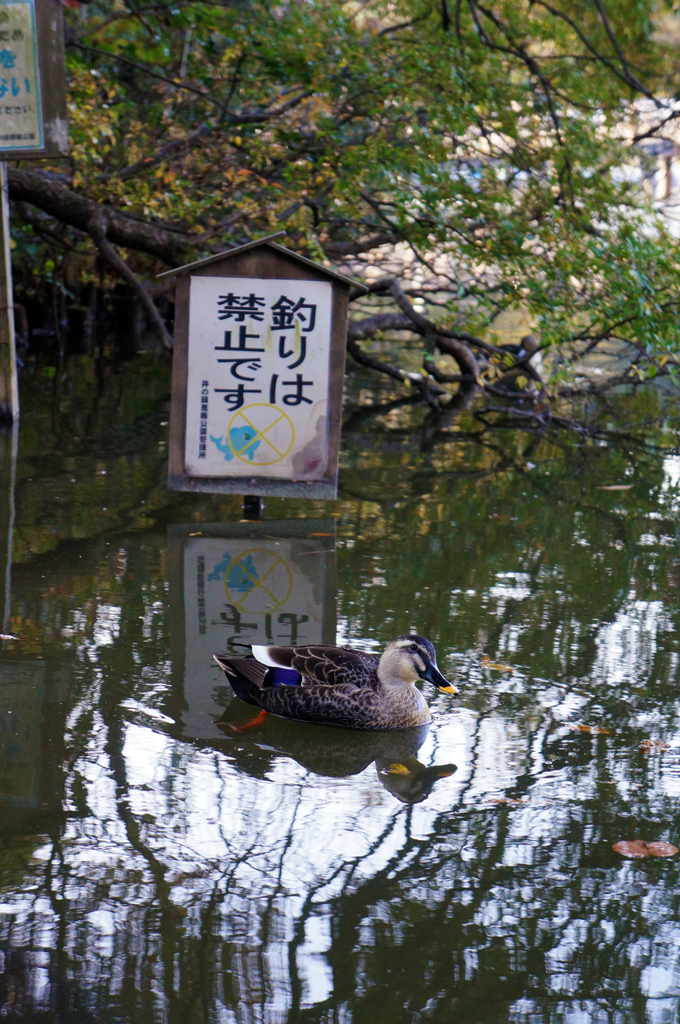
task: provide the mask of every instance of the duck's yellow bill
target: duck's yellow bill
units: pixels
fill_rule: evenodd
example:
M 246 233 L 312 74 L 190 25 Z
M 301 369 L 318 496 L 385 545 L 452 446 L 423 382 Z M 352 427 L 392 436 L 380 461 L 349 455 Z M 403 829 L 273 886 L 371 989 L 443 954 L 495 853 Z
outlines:
M 443 692 L 453 694 L 458 694 L 458 689 L 450 684 L 445 686 L 440 686 L 439 689 Z
M 391 764 L 387 770 L 387 774 L 407 775 L 411 774 L 408 768 L 404 765 L 399 763 Z

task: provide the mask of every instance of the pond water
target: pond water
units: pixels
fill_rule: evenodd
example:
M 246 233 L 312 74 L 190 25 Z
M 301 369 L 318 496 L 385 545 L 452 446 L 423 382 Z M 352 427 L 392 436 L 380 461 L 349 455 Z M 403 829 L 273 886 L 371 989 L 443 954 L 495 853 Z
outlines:
M 5 437 L 4 481 L 16 475 L 12 497 L 0 509 L 0 549 L 12 542 L 5 627 L 27 639 L 0 650 L 0 1016 L 11 1021 L 372 1024 L 677 1021 L 680 1002 L 680 857 L 625 860 L 611 849 L 621 839 L 663 840 L 680 845 L 680 690 L 678 686 L 680 455 L 629 443 L 584 445 L 505 430 L 483 432 L 472 417 L 443 429 L 396 405 L 377 418 L 367 414 L 365 379 L 354 377 L 338 502 L 269 501 L 262 523 L 243 522 L 238 498 L 171 494 L 165 489 L 168 364 L 146 357 L 115 367 L 77 358 L 58 371 L 26 368 L 16 465 Z M 233 642 L 331 640 L 374 651 L 410 628 L 433 639 L 443 671 L 462 688 L 455 699 L 422 684 L 435 719 L 422 733 L 360 734 L 268 719 L 248 729 L 254 710 L 232 699 L 209 655 Z M 670 449 L 677 436 L 655 437 Z

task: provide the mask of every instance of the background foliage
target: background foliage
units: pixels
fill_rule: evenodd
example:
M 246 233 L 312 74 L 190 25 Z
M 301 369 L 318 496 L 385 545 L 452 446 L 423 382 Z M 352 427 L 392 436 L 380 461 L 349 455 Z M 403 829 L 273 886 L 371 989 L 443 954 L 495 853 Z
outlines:
M 96 2 L 85 5 L 72 0 L 66 12 L 72 157 L 51 170 L 21 165 L 10 171 L 10 192 L 23 225 L 15 255 L 23 293 L 45 295 L 47 286 L 83 305 L 82 286 L 123 281 L 145 302 L 150 322 L 167 345 L 170 338 L 148 297 L 153 296 L 167 320 L 172 286 L 153 281 L 158 271 L 285 227 L 289 246 L 368 279 L 375 304 L 358 312 L 349 347 L 357 358 L 421 390 L 432 405 L 445 403 L 453 384 L 469 389 L 474 381 L 492 391 L 505 381 L 514 357 L 500 351 L 489 328 L 500 311 L 522 307 L 545 347 L 559 356 L 550 363 L 550 384 L 530 401 L 544 405 L 560 395 L 591 392 L 660 375 L 675 377 L 677 360 L 678 244 L 641 183 L 652 166 L 643 148 L 674 145 L 678 58 L 668 26 L 674 12 L 646 0 L 572 2 L 445 0 L 292 3 Z M 424 373 L 407 372 L 364 352 L 356 343 L 397 329 L 413 330 L 423 338 Z M 583 370 L 581 356 L 613 345 L 617 357 L 602 380 Z M 516 373 L 537 377 L 520 357 Z

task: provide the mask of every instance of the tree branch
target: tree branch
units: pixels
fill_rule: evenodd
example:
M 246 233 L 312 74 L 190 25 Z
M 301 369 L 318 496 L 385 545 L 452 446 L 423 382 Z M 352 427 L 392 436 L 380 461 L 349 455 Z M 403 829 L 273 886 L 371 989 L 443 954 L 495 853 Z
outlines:
M 390 291 L 398 306 L 420 333 L 432 337 L 437 347 L 454 358 L 463 372 L 476 377 L 479 372 L 478 364 L 470 348 L 462 340 L 450 337 L 440 337 L 440 329 L 421 314 L 416 311 L 398 282 L 395 278 L 390 285 Z
M 358 321 L 349 321 L 348 326 L 348 338 L 355 341 L 365 338 L 369 338 L 379 331 L 396 330 L 412 331 L 415 327 L 408 317 L 395 313 L 379 313 Z
M 434 408 L 439 409 L 432 396 L 446 394 L 445 390 L 429 383 L 424 375 L 417 373 L 407 372 L 373 357 L 364 352 L 354 340 L 348 337 L 347 349 L 357 363 L 384 374 L 400 382 L 419 389 L 428 403 Z
M 72 48 L 106 57 L 115 62 L 120 62 L 145 74 L 183 91 L 190 92 L 222 109 L 222 102 L 201 89 L 186 84 L 155 71 L 119 53 L 118 54 L 82 43 L 73 39 L 66 41 L 66 48 Z
M 158 258 L 171 267 L 179 265 L 195 245 L 195 237 L 180 231 L 171 231 L 124 214 L 114 208 L 89 199 L 51 179 L 38 171 L 9 167 L 8 172 L 9 199 L 29 203 L 68 225 L 90 235 L 89 225 L 93 218 L 97 222 L 102 212 L 107 226 L 107 238 L 116 245 L 141 251 Z
M 646 95 L 650 95 L 643 85 L 640 82 L 631 72 L 624 54 L 612 29 L 603 4 L 600 0 L 594 0 L 608 36 L 618 56 L 627 78 L 630 84 L 639 91 Z
M 88 224 L 88 232 L 97 246 L 104 258 L 128 283 L 140 300 L 149 315 L 164 348 L 171 351 L 173 345 L 173 341 L 165 325 L 155 304 L 138 277 L 106 238 L 106 222 L 104 214 L 100 211 L 99 216 L 92 218 Z
M 594 47 L 572 18 L 552 6 L 544 0 L 534 0 L 532 1 L 542 7 L 555 17 L 560 19 L 569 25 L 587 49 L 594 55 L 597 60 L 606 66 L 624 83 L 637 91 L 641 91 L 647 98 L 655 100 L 652 94 L 634 78 L 630 78 L 624 63 L 624 73 L 620 72 L 614 63 L 598 51 Z
M 434 362 L 432 357 L 429 353 L 424 356 L 423 363 L 424 368 L 429 375 L 439 383 L 472 383 L 476 381 L 475 377 L 469 374 L 451 374 L 445 373 L 438 368 Z
M 203 124 L 190 136 L 185 139 L 173 139 L 160 148 L 152 155 L 141 158 L 134 163 L 118 171 L 114 171 L 96 176 L 98 181 L 108 181 L 114 178 L 121 181 L 126 181 L 135 176 L 142 171 L 152 168 L 164 160 L 180 152 L 185 148 L 190 149 L 216 129 L 217 125 Z

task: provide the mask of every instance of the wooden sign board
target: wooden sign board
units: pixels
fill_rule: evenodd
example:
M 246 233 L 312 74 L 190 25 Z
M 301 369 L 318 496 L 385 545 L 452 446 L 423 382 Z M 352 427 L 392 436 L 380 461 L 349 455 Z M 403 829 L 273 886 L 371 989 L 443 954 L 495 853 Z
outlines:
M 283 232 L 158 276 L 177 275 L 168 488 L 181 490 L 333 499 L 336 495 L 349 288 L 353 282 L 273 242 Z
M 182 734 L 194 738 L 214 738 L 223 735 L 214 723 L 233 696 L 223 674 L 212 658 L 213 653 L 231 649 L 234 654 L 248 654 L 245 644 L 334 644 L 336 640 L 336 563 L 335 524 L 333 519 L 174 525 L 169 527 L 170 625 L 173 697 L 166 708 L 174 720 L 182 723 Z
M 64 60 L 63 14 L 60 0 L 0 0 L 0 158 L 13 159 L 66 157 L 69 153 L 69 134 L 67 117 Z

